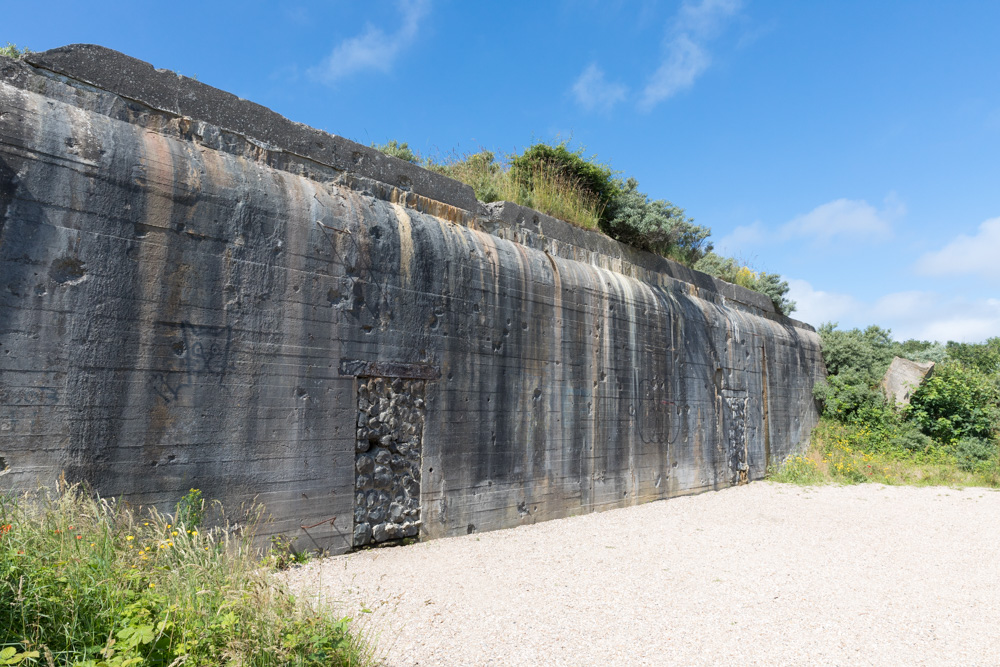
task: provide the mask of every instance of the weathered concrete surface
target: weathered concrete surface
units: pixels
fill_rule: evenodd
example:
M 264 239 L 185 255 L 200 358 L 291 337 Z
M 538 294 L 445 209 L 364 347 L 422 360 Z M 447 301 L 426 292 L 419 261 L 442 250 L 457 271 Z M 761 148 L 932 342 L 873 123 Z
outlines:
M 422 393 L 419 480 L 419 535 L 432 537 L 492 529 L 648 501 L 751 480 L 806 440 L 816 418 L 811 386 L 823 373 L 818 337 L 810 327 L 778 315 L 760 296 L 513 205 L 481 206 L 465 187 L 349 142 L 287 121 L 264 108 L 99 47 L 74 46 L 34 55 L 25 63 L 0 58 L 0 451 L 3 488 L 30 488 L 58 478 L 86 480 L 102 493 L 169 507 L 192 486 L 231 505 L 257 497 L 277 519 L 272 528 L 336 552 L 350 548 L 355 531 L 361 385 L 373 378 L 402 379 Z M 388 411 L 391 455 L 414 425 Z
M 881 386 L 886 398 L 898 405 L 908 405 L 913 393 L 933 371 L 935 362 L 917 362 L 899 357 L 894 357 L 881 382 Z

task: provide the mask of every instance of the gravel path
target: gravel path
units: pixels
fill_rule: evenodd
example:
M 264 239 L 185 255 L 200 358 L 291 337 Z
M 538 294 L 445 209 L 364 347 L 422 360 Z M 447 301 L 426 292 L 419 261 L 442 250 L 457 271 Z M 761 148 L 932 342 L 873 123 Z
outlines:
M 374 635 L 387 665 L 635 665 L 700 664 L 1000 665 L 1000 492 L 987 489 L 916 488 L 869 485 L 809 488 L 759 482 L 743 487 L 523 527 L 328 558 L 290 573 L 290 582 L 301 594 L 317 595 L 358 619 Z

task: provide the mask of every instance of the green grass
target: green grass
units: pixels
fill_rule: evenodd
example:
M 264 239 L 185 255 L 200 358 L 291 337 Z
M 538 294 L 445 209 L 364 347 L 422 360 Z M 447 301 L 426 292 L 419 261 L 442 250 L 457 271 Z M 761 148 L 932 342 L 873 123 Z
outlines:
M 4 56 L 9 58 L 20 59 L 32 52 L 26 48 L 20 48 L 8 41 L 5 46 L 0 47 L 0 56 Z M 2 661 L 0 665 L 4 664 Z
M 519 175 L 510 167 L 511 155 L 498 162 L 491 151 L 483 151 L 442 162 L 427 161 L 425 167 L 471 186 L 479 200 L 484 202 L 509 201 L 531 208 L 574 225 L 596 231 L 603 209 L 598 197 L 583 189 L 580 183 L 553 164 L 539 163 L 533 165 L 530 172 Z
M 240 523 L 202 531 L 199 527 L 198 497 L 191 493 L 178 509 L 189 521 L 178 524 L 168 515 L 131 508 L 124 503 L 95 498 L 74 486 L 57 493 L 41 492 L 20 496 L 0 496 L 0 651 L 0 664 L 23 657 L 23 664 L 72 665 L 92 667 L 231 665 L 358 665 L 370 663 L 370 650 L 351 631 L 349 620 L 315 609 L 295 597 L 273 576 L 273 559 L 264 558 L 248 536 L 262 514 L 259 508 L 242 517 Z
M 933 448 L 921 452 L 886 451 L 876 436 L 867 428 L 847 425 L 824 417 L 813 431 L 808 448 L 804 453 L 791 455 L 767 475 L 769 480 L 803 485 L 848 484 L 871 482 L 893 485 L 1000 487 L 1000 460 L 996 456 L 969 469 L 954 453 L 945 448 Z

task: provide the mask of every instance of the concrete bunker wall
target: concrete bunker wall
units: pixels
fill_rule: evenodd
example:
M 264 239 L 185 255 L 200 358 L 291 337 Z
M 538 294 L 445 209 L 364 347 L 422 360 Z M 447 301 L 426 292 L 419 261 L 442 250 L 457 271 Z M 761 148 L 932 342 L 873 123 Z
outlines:
M 58 479 L 85 480 L 103 494 L 169 507 L 192 486 L 229 504 L 257 498 L 276 519 L 270 528 L 335 552 L 375 539 L 462 534 L 640 503 L 750 481 L 805 441 L 816 419 L 811 386 L 824 373 L 814 330 L 774 313 L 764 298 L 513 205 L 481 206 L 467 188 L 343 139 L 293 124 L 253 104 L 99 47 L 76 46 L 39 54 L 23 63 L 0 58 L 0 469 L 0 489 L 29 489 Z

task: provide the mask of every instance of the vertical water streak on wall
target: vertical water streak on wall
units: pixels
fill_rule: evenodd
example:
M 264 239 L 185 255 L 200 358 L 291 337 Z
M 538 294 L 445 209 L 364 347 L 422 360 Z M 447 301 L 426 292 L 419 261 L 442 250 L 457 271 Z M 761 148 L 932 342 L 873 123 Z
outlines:
M 479 208 L 455 209 L 463 194 L 454 186 L 411 171 L 405 192 L 388 182 L 411 166 L 354 174 L 363 162 L 338 162 L 338 155 L 366 155 L 366 148 L 264 119 L 287 134 L 254 138 L 170 111 L 170 103 L 143 105 L 144 90 L 171 92 L 178 79 L 147 72 L 157 83 L 128 97 L 40 72 L 24 63 L 0 67 L 0 92 L 6 108 L 31 119 L 23 124 L 0 116 L 0 163 L 5 186 L 0 273 L 0 371 L 0 455 L 12 464 L 0 483 L 23 485 L 30 475 L 56 479 L 64 456 L 75 462 L 70 473 L 104 491 L 169 508 L 192 484 L 232 505 L 258 496 L 278 518 L 271 529 L 336 552 L 350 547 L 360 372 L 419 376 L 425 403 L 419 494 L 422 537 L 454 535 L 621 506 L 730 484 L 724 434 L 747 438 L 748 479 L 762 472 L 769 453 L 777 459 L 803 443 L 815 418 L 810 387 L 821 371 L 816 334 L 804 326 L 779 318 L 749 296 L 700 276 L 697 285 L 673 278 L 690 272 L 529 211 L 522 227 L 503 228 Z M 224 98 L 248 129 L 263 110 Z M 49 433 L 59 440 L 46 451 L 38 446 Z M 171 98 L 185 104 L 192 90 Z

